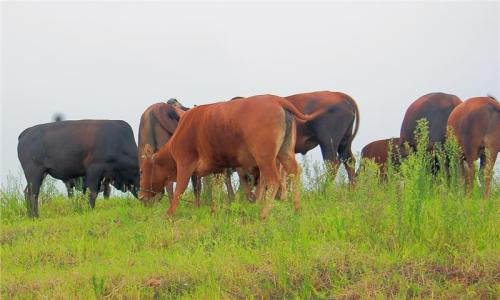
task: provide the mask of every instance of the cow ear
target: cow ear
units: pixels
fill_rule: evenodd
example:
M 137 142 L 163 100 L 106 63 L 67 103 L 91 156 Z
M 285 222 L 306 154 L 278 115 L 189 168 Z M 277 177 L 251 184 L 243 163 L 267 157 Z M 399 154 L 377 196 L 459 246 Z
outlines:
M 152 146 L 150 144 L 146 144 L 143 150 L 143 155 L 147 158 L 152 158 L 152 157 L 154 153 Z

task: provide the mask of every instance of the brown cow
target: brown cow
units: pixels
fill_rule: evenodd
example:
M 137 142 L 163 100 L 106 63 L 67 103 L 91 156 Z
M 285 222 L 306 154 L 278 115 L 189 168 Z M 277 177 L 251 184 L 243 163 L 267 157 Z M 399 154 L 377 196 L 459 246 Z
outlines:
M 304 154 L 319 145 L 321 149 L 323 160 L 331 162 L 331 164 L 334 178 L 339 167 L 339 159 L 344 165 L 347 171 L 349 179 L 352 182 L 355 176 L 355 172 L 354 168 L 355 160 L 351 150 L 351 144 L 358 131 L 360 118 L 357 104 L 349 95 L 339 92 L 323 91 L 298 94 L 285 97 L 290 102 L 300 111 L 305 114 L 309 114 L 328 107 L 328 113 L 322 114 L 312 120 L 305 122 L 296 122 L 297 126 L 297 139 L 295 149 L 295 153 L 299 153 Z
M 355 161 L 351 148 L 352 142 L 357 133 L 359 126 L 359 110 L 355 101 L 349 96 L 343 93 L 327 91 L 314 92 L 292 95 L 285 98 L 291 102 L 297 109 L 303 113 L 313 113 L 320 110 L 328 110 L 328 113 L 318 115 L 315 119 L 305 122 L 299 120 L 296 122 L 297 132 L 295 153 L 299 153 L 304 154 L 319 145 L 321 149 L 324 160 L 331 162 L 333 177 L 337 174 L 339 160 L 337 157 L 337 152 L 340 157 L 340 161 L 345 165 L 351 183 L 355 176 L 354 167 Z M 248 198 L 252 198 L 250 181 L 241 176 L 242 172 L 238 171 L 242 186 Z M 237 99 L 241 97 L 236 97 L 232 99 Z
M 468 187 L 471 187 L 474 175 L 473 163 L 479 158 L 481 169 L 484 173 L 485 195 L 489 195 L 492 171 L 500 148 L 500 104 L 493 97 L 475 97 L 467 100 L 456 107 L 450 115 L 448 120 L 448 124 L 452 129 L 463 152 L 464 158 L 464 173 Z
M 437 142 L 443 144 L 445 140 L 447 121 L 450 114 L 453 109 L 462 102 L 457 96 L 443 93 L 430 93 L 419 98 L 410 105 L 406 111 L 402 124 L 400 134 L 400 146 L 402 150 L 404 150 L 403 146 L 406 141 L 412 149 L 416 149 L 417 143 L 415 139 L 414 133 L 417 125 L 417 121 L 425 117 L 429 123 L 429 152 Z M 403 152 L 403 156 L 405 156 L 409 153 Z
M 166 103 L 164 102 L 156 103 L 151 105 L 145 110 L 141 116 L 139 130 L 138 150 L 139 156 L 139 164 L 142 162 L 141 155 L 146 144 L 148 144 L 152 147 L 153 152 L 157 152 L 172 136 L 178 124 L 180 118 L 179 116 L 183 111 L 187 111 L 188 109 L 180 104 L 176 99 L 169 99 Z M 201 187 L 199 179 L 193 176 L 192 181 L 196 202 L 199 203 L 201 191 Z M 166 187 L 169 198 L 172 199 L 173 195 L 173 184 L 166 185 Z
M 299 208 L 298 198 L 299 168 L 294 156 L 295 134 L 294 119 L 290 113 L 304 120 L 308 120 L 325 111 L 320 111 L 314 115 L 306 116 L 299 112 L 296 108 L 283 98 L 271 95 L 262 95 L 243 99 L 198 106 L 190 110 L 184 114 L 174 135 L 155 155 L 147 145 L 143 152 L 143 160 L 141 165 L 140 200 L 147 201 L 152 198 L 169 182 L 177 181 L 173 199 L 167 213 L 171 216 L 175 211 L 180 197 L 184 191 L 191 175 L 203 176 L 213 173 L 222 172 L 226 169 L 239 167 L 249 170 L 259 167 L 260 177 L 257 193 L 257 200 L 265 199 L 261 214 L 262 219 L 266 217 L 270 208 L 268 200 L 274 198 L 280 183 L 280 178 L 276 165 L 276 158 L 283 165 L 289 175 L 294 176 L 293 185 L 294 190 L 293 199 L 295 210 Z M 266 197 L 264 193 L 266 186 L 270 192 Z
M 399 142 L 399 138 L 392 138 L 388 139 L 377 140 L 368 144 L 362 148 L 361 153 L 361 159 L 370 159 L 374 161 L 379 167 L 381 177 L 386 177 L 387 168 L 386 163 L 388 159 L 388 155 L 390 151 L 389 147 L 392 143 L 393 148 L 392 149 L 393 156 L 392 157 L 392 162 L 396 161 L 398 149 Z

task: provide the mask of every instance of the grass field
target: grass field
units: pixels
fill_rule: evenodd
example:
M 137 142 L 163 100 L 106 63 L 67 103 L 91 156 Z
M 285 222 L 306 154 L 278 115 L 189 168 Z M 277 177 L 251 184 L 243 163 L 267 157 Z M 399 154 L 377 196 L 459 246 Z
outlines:
M 378 182 L 375 166 L 368 165 L 358 178 L 356 186 L 332 182 L 324 172 L 316 172 L 307 163 L 303 170 L 304 184 L 301 194 L 301 212 L 294 213 L 291 201 L 276 201 L 267 221 L 259 220 L 259 206 L 240 198 L 229 204 L 220 190 L 213 193 L 217 209 L 213 215 L 208 204 L 198 208 L 184 201 L 172 219 L 166 218 L 167 199 L 148 209 L 132 198 L 98 199 L 96 209 L 88 210 L 85 194 L 70 200 L 53 192 L 42 195 L 41 216 L 39 220 L 28 220 L 20 193 L 15 189 L 3 189 L 1 193 L 1 299 L 20 298 L 192 298 L 196 299 L 283 298 L 351 299 L 380 298 L 447 298 L 498 299 L 500 295 L 500 185 L 495 182 L 490 199 L 484 199 L 479 183 L 469 196 L 464 193 L 461 181 L 457 177 L 446 178 L 443 174 L 433 177 L 428 174 L 424 156 L 417 153 L 404 162 L 399 172 L 390 172 L 386 182 Z M 183 199 L 191 199 L 189 192 Z

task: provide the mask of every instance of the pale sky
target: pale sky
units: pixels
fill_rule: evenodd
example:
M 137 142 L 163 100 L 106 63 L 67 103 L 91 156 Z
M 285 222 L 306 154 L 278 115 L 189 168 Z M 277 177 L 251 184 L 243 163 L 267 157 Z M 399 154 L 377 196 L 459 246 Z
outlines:
M 50 121 L 54 113 L 61 112 L 69 119 L 123 119 L 131 125 L 136 134 L 141 113 L 149 104 L 175 97 L 186 106 L 214 102 L 234 97 L 268 93 L 284 96 L 301 92 L 324 90 L 342 91 L 352 96 L 360 106 L 361 120 L 360 131 L 353 144 L 355 154 L 370 141 L 399 135 L 400 124 L 407 106 L 422 94 L 440 91 L 454 94 L 463 99 L 490 94 L 500 97 L 500 2 L 438 3 L 394 2 L 382 3 L 230 3 L 107 2 L 54 3 L 34 2 L 1 2 L 1 125 L 0 181 L 9 171 L 18 174 L 20 167 L 17 156 L 17 137 L 25 128 Z M 322 159 L 318 148 L 306 154 L 314 160 Z

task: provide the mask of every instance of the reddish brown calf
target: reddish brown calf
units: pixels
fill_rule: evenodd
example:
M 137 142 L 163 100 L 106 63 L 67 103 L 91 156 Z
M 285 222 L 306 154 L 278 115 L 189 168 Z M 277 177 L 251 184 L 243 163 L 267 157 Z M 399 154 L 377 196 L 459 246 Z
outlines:
M 174 181 L 178 182 L 167 214 L 172 216 L 178 204 L 180 197 L 186 188 L 190 175 L 203 176 L 213 173 L 219 173 L 228 168 L 243 168 L 251 171 L 257 166 L 260 172 L 260 178 L 256 196 L 258 200 L 265 200 L 261 213 L 262 218 L 266 217 L 270 208 L 268 199 L 273 199 L 280 184 L 280 176 L 276 166 L 276 159 L 282 164 L 288 175 L 294 176 L 294 190 L 293 199 L 295 210 L 299 208 L 298 198 L 299 168 L 294 156 L 295 136 L 294 118 L 290 113 L 306 121 L 316 116 L 315 114 L 308 116 L 302 114 L 296 108 L 283 98 L 270 95 L 262 95 L 243 99 L 198 106 L 184 113 L 172 138 L 155 155 L 147 145 L 142 155 L 140 191 L 139 196 L 142 200 L 152 199 L 167 183 Z M 263 195 L 267 186 L 269 195 Z

